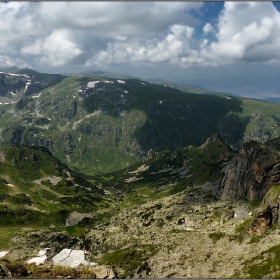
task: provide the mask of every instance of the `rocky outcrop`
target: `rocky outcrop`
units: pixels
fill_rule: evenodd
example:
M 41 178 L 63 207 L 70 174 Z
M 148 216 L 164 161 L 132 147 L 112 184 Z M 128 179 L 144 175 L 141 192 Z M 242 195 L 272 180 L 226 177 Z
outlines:
M 253 221 L 251 223 L 247 229 L 247 232 L 251 235 L 258 235 L 262 234 L 271 226 L 279 222 L 280 220 L 280 189 L 279 187 L 275 187 L 265 194 L 265 196 L 262 201 L 260 207 L 256 210 Z
M 10 271 L 6 266 L 7 265 L 1 264 L 0 265 L 0 276 L 2 276 L 2 278 L 7 278 L 5 277 L 11 278 L 12 276 L 11 272 Z
M 252 200 L 262 198 L 269 189 L 280 183 L 280 156 L 275 150 L 267 146 L 254 141 L 249 141 L 243 145 L 238 154 L 225 165 L 222 171 L 223 175 L 218 184 L 218 187 L 215 195 L 223 199 L 232 199 L 247 198 L 248 200 Z
M 264 233 L 271 225 L 272 221 L 272 215 L 270 207 L 269 206 L 265 208 L 256 212 L 253 220 L 247 229 L 246 229 L 249 234 L 252 235 L 260 235 Z

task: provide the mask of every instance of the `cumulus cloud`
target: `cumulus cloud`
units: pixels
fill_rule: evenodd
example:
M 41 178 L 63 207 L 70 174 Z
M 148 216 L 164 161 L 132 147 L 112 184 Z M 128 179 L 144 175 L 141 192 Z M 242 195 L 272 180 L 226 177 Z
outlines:
M 179 63 L 181 58 L 187 55 L 191 50 L 191 45 L 193 41 L 192 36 L 193 36 L 194 28 L 188 26 L 180 25 L 174 25 L 170 27 L 169 32 L 163 39 L 159 41 L 155 38 L 147 42 L 142 43 L 138 42 L 116 42 L 112 44 L 108 44 L 106 50 L 103 50 L 93 57 L 93 62 L 99 65 L 106 63 L 106 64 L 115 63 L 141 62 L 156 63 L 168 62 L 175 63 Z
M 40 56 L 39 63 L 50 64 L 48 65 L 58 66 L 65 65 L 74 58 L 82 54 L 82 50 L 74 43 L 71 40 L 71 35 L 68 30 L 64 29 L 56 30 L 51 34 L 43 39 L 39 38 L 35 40 L 32 44 L 22 48 L 20 53 L 30 55 Z
M 174 25 L 169 28 L 169 33 L 165 38 L 161 39 L 154 37 L 154 44 L 151 41 L 132 43 L 128 40 L 124 43 L 111 43 L 94 57 L 95 63 L 124 63 L 137 61 L 155 63 L 167 62 L 181 65 L 183 67 L 193 65 L 208 65 L 215 66 L 239 61 L 254 62 L 279 62 L 280 56 L 279 50 L 280 46 L 280 15 L 272 3 L 262 2 L 225 2 L 224 7 L 219 17 L 218 22 L 215 28 L 209 23 L 205 24 L 202 30 L 205 36 L 211 34 L 215 35 L 216 39 L 213 42 L 205 38 L 198 39 L 194 39 L 195 28 L 185 25 Z
M 214 33 L 215 32 L 213 26 L 211 24 L 207 23 L 203 28 L 203 32 L 206 34 L 210 33 Z
M 240 61 L 253 62 L 267 62 L 272 63 L 279 62 L 280 32 L 280 15 L 271 2 L 225 2 L 216 24 L 203 23 L 203 2 L 81 2 L 1 2 L 0 7 L 0 54 L 4 59 L 0 59 L 0 64 L 4 65 L 15 62 L 32 66 L 45 65 L 57 67 L 68 65 L 92 66 L 97 65 L 124 64 L 171 64 L 183 67 L 194 65 L 218 65 Z
M 209 49 L 205 49 L 203 54 L 210 59 L 215 60 L 220 63 L 231 61 L 248 61 L 252 62 L 261 61 L 267 61 L 278 60 L 280 57 L 279 53 L 280 41 L 280 15 L 272 3 L 264 2 L 247 2 L 243 3 L 237 2 L 225 2 L 224 8 L 219 18 L 218 25 L 217 24 L 218 31 L 216 35 L 217 41 L 211 43 Z
M 1 2 L 0 7 L 0 53 L 12 56 L 21 55 L 33 65 L 44 63 L 48 65 L 59 66 L 66 64 L 84 64 L 89 61 L 98 53 L 104 52 L 108 45 L 117 41 L 126 41 L 132 46 L 146 40 L 149 41 L 153 38 L 161 38 L 170 27 L 176 24 L 194 24 L 197 20 L 190 14 L 190 10 L 198 10 L 204 3 L 186 2 L 165 3 L 149 2 L 45 2 Z

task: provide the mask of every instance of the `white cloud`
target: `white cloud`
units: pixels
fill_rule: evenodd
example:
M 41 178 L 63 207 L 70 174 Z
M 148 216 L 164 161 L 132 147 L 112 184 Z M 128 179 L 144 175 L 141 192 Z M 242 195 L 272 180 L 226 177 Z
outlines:
M 0 67 L 4 67 L 3 68 L 15 66 L 15 65 L 20 68 L 25 68 L 30 67 L 30 64 L 29 64 L 18 58 L 12 58 L 8 56 L 2 55 L 0 55 Z
M 39 60 L 40 63 L 43 63 L 48 65 L 59 66 L 67 64 L 70 60 L 82 54 L 82 50 L 73 42 L 71 40 L 71 35 L 68 30 L 64 29 L 56 30 L 51 34 L 44 39 L 38 38 L 35 42 L 28 46 L 22 48 L 21 51 L 22 54 L 28 55 L 43 56 Z
M 166 62 L 180 65 L 184 67 L 192 65 L 206 65 L 215 66 L 239 61 L 256 62 L 260 61 L 269 62 L 278 62 L 280 58 L 280 14 L 275 8 L 272 3 L 259 2 L 225 2 L 224 7 L 219 17 L 218 22 L 215 28 L 209 23 L 205 24 L 202 29 L 205 35 L 211 33 L 216 36 L 216 40 L 212 42 L 204 38 L 200 40 L 194 38 L 195 28 L 185 25 L 175 24 L 169 27 L 169 34 L 161 39 L 157 37 L 145 42 L 131 42 L 128 38 L 124 44 L 119 42 L 108 44 L 106 49 L 104 49 L 93 58 L 97 64 L 108 63 L 121 63 L 138 62 L 159 63 Z
M 108 44 L 106 50 L 103 50 L 96 55 L 93 59 L 97 65 L 115 63 L 142 62 L 155 63 L 169 62 L 172 63 L 179 63 L 181 58 L 186 55 L 191 51 L 191 45 L 194 28 L 188 26 L 180 25 L 171 26 L 168 34 L 162 39 L 158 41 L 156 38 L 144 43 L 134 42 L 117 42 Z
M 206 34 L 210 33 L 214 33 L 215 32 L 213 26 L 211 24 L 207 23 L 203 28 L 203 32 Z
M 194 65 L 209 65 L 214 66 L 238 61 L 255 62 L 261 61 L 272 63 L 279 62 L 280 56 L 280 15 L 271 2 L 226 2 L 216 24 L 207 23 L 199 28 L 199 13 L 195 16 L 190 12 L 194 10 L 199 11 L 204 2 L 74 2 L 1 2 L 0 7 L 0 54 L 10 62 L 18 60 L 31 66 L 44 65 L 52 66 L 77 65 L 83 65 L 87 66 L 108 64 L 155 64 L 166 63 L 179 65 L 183 67 Z M 202 38 L 198 37 L 202 33 Z
M 263 61 L 278 60 L 280 57 L 279 53 L 280 43 L 280 15 L 272 3 L 264 2 L 246 2 L 242 3 L 238 2 L 225 2 L 224 9 L 221 14 L 218 21 L 217 42 L 212 42 L 209 49 L 204 51 L 204 55 L 221 63 L 226 63 L 230 61 Z
M 1 2 L 0 7 L 0 53 L 11 57 L 18 56 L 36 66 L 43 63 L 47 65 L 60 66 L 67 64 L 83 64 L 99 53 L 100 58 L 106 50 L 106 46 L 113 45 L 117 42 L 127 41 L 127 46 L 138 46 L 145 41 L 151 42 L 155 37 L 157 42 L 165 36 L 167 30 L 172 26 L 193 24 L 197 20 L 189 14 L 191 10 L 197 10 L 204 4 L 193 2 L 166 2 L 160 3 L 152 2 L 31 2 Z M 126 48 L 123 54 L 118 53 L 117 61 L 123 61 L 122 55 L 126 55 Z M 173 39 L 173 49 L 177 47 Z M 189 28 L 186 32 L 190 32 Z

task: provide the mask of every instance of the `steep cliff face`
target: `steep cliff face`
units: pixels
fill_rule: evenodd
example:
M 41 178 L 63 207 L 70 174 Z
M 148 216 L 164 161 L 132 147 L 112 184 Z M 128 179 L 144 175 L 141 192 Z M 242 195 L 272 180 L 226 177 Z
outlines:
M 259 143 L 254 141 L 250 141 L 244 144 L 238 154 L 227 164 L 225 166 L 222 172 L 223 175 L 218 184 L 219 187 L 216 193 L 221 199 L 232 199 L 247 198 L 248 200 L 252 200 L 262 198 L 267 191 L 272 187 L 276 186 L 280 181 L 280 157 L 277 151 L 268 146 Z
M 271 190 L 266 193 L 259 207 L 255 212 L 253 220 L 247 229 L 247 232 L 251 235 L 258 235 L 262 234 L 271 226 L 279 222 L 280 220 L 280 187 L 278 186 L 271 189 Z

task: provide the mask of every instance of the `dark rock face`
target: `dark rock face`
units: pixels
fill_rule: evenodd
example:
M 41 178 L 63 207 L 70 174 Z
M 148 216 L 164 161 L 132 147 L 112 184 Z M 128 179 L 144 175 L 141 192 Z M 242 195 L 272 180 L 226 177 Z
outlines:
M 0 277 L 1 275 L 3 279 L 7 277 L 10 278 L 12 277 L 12 275 L 8 268 L 7 269 L 6 265 L 2 264 L 0 264 Z
M 275 187 L 270 190 L 270 191 L 266 193 L 259 208 L 256 212 L 253 220 L 247 229 L 247 232 L 251 235 L 259 235 L 265 232 L 266 228 L 267 229 L 274 224 L 278 223 L 280 220 L 280 192 L 279 187 Z
M 270 206 L 256 212 L 253 220 L 247 229 L 246 229 L 249 234 L 252 235 L 258 235 L 262 234 L 271 226 L 272 222 L 272 212 Z
M 274 224 L 280 221 L 280 196 L 279 187 L 276 187 L 267 193 L 263 199 L 262 202 L 261 206 L 264 207 L 268 207 L 271 214 L 271 224 Z
M 222 170 L 223 175 L 218 184 L 218 187 L 215 195 L 223 199 L 238 199 L 244 197 L 251 200 L 262 198 L 269 189 L 280 183 L 280 157 L 276 151 L 269 147 L 254 141 L 249 141 L 243 145 L 237 156 L 230 160 L 228 164 Z

